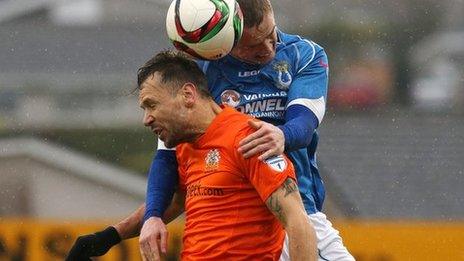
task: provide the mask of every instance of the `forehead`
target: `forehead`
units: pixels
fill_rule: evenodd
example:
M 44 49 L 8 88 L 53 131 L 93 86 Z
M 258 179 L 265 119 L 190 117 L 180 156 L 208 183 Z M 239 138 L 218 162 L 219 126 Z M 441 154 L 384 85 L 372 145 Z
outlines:
M 139 100 L 140 100 L 147 96 L 151 96 L 159 93 L 163 91 L 161 80 L 162 78 L 160 73 L 159 72 L 155 72 L 155 73 L 147 77 L 147 79 L 142 83 L 140 87 L 141 89 L 139 93 Z
M 259 25 L 249 28 L 244 28 L 241 40 L 240 42 L 244 45 L 253 45 L 259 43 L 265 39 L 269 34 L 273 32 L 275 25 L 275 21 L 274 16 L 272 12 L 268 12 L 263 18 L 263 20 Z

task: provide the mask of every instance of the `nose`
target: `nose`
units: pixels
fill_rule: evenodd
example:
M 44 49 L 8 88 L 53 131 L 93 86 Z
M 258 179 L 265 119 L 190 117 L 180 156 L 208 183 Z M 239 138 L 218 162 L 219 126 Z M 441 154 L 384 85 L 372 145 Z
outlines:
M 154 121 L 154 117 L 148 113 L 146 111 L 144 114 L 143 120 L 143 124 L 148 127 L 152 125 Z

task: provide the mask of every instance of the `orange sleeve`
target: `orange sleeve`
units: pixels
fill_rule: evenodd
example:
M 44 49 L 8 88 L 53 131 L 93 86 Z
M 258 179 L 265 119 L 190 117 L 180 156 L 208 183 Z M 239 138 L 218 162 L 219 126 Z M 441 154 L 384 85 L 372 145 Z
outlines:
M 236 152 L 237 160 L 243 171 L 244 176 L 249 179 L 252 185 L 253 185 L 263 201 L 266 201 L 269 196 L 281 186 L 286 179 L 290 177 L 295 180 L 295 171 L 292 162 L 284 155 L 279 155 L 279 156 L 270 158 L 264 161 L 258 160 L 258 155 L 245 159 L 240 153 Z M 237 151 L 239 141 L 254 131 L 248 129 L 237 136 L 235 144 L 235 151 Z

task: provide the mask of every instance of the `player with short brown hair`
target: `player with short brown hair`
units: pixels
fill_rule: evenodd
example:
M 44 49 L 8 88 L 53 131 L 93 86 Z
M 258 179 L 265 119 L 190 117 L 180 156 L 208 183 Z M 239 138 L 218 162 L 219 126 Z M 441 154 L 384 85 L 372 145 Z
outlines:
M 247 124 L 251 117 L 240 113 L 228 106 L 219 107 L 209 95 L 205 95 L 207 86 L 203 85 L 202 72 L 195 69 L 197 63 L 176 52 L 167 51 L 158 54 L 139 70 L 139 103 L 144 112 L 143 123 L 169 147 L 175 147 L 179 170 L 179 185 L 175 203 L 171 205 L 170 216 L 165 216 L 166 221 L 171 220 L 183 212 L 185 207 L 186 219 L 181 260 L 291 260 L 316 260 L 317 255 L 315 233 L 310 221 L 307 217 L 297 188 L 293 166 L 286 156 L 281 155 L 262 161 L 256 156 L 246 159 L 236 149 L 240 140 L 255 131 Z M 151 252 L 151 246 L 147 243 L 139 245 L 144 260 L 155 260 Z M 284 244 L 285 231 L 288 237 L 288 244 Z

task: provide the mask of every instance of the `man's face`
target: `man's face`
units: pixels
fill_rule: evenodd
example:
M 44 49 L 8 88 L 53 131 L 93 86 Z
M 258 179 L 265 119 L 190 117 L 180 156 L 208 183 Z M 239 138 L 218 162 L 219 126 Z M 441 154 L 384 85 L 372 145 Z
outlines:
M 139 102 L 140 106 L 144 111 L 143 123 L 147 127 L 164 142 L 166 147 L 171 148 L 181 143 L 186 141 L 184 130 L 188 129 L 188 121 L 180 92 L 174 94 L 169 91 L 169 89 L 162 86 L 173 83 L 162 83 L 160 74 L 157 71 L 153 76 L 149 76 L 141 85 L 141 90 L 139 94 Z
M 265 64 L 271 61 L 275 56 L 277 37 L 275 21 L 273 13 L 271 12 L 265 15 L 263 21 L 259 25 L 249 28 L 244 28 L 244 30 L 241 38 L 237 45 L 231 50 L 231 55 L 243 61 L 254 64 Z

